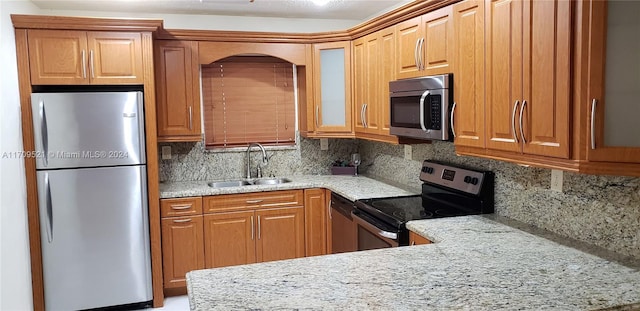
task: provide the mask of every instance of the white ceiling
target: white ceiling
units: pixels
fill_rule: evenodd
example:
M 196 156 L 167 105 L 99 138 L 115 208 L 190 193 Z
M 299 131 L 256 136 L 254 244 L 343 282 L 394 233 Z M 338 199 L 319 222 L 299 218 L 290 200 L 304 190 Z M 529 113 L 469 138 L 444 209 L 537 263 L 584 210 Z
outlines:
M 247 16 L 297 18 L 330 19 L 356 20 L 362 21 L 389 11 L 407 3 L 414 0 L 325 0 L 326 5 L 317 5 L 313 2 L 321 0 L 253 0 L 253 3 L 249 0 L 112 0 L 108 1 L 96 0 L 69 0 L 65 1 L 51 0 L 30 0 L 41 9 L 124 12 L 175 14 L 221 15 L 234 16 Z

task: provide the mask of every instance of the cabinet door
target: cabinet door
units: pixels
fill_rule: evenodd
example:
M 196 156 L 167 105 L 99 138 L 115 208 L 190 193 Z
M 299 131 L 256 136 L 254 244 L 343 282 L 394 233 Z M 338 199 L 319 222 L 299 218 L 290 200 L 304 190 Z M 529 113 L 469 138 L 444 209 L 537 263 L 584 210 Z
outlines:
M 143 84 L 143 70 L 142 41 L 140 33 L 108 32 L 87 32 L 87 41 L 89 53 L 89 74 L 92 84 Z
M 312 256 L 327 254 L 327 235 L 328 207 L 325 198 L 325 189 L 305 189 L 304 192 L 305 199 L 304 208 L 305 240 L 305 256 Z
M 355 121 L 354 128 L 356 133 L 365 133 L 364 120 L 365 116 L 364 115 L 365 102 L 367 101 L 366 96 L 367 91 L 366 60 L 365 56 L 366 54 L 366 39 L 363 37 L 353 41 L 353 74 L 354 72 L 353 81 L 354 89 L 353 89 Z
M 201 132 L 200 103 L 199 68 L 197 57 L 197 43 L 188 41 L 156 41 L 155 47 L 156 75 L 157 117 L 159 141 L 198 141 L 202 139 Z
M 423 53 L 422 58 L 422 75 L 433 75 L 450 73 L 451 56 L 453 41 L 453 23 L 451 15 L 451 5 L 426 14 L 422 18 L 422 24 L 424 35 L 420 53 Z
M 81 31 L 34 30 L 28 30 L 29 60 L 30 65 L 31 81 L 32 85 L 69 85 L 88 84 L 87 59 L 88 55 L 86 33 Z
M 379 92 L 380 90 L 379 112 L 380 134 L 385 135 L 389 135 L 390 125 L 390 113 L 389 90 L 389 82 L 396 80 L 396 38 L 395 29 L 393 27 L 380 31 L 380 43 L 378 68 L 379 72 Z
M 488 0 L 486 10 L 485 28 L 486 40 L 486 100 L 485 104 L 486 122 L 487 148 L 492 149 L 511 151 L 521 151 L 519 134 L 516 130 L 516 117 L 523 99 L 523 68 L 522 63 L 523 51 L 522 47 L 523 15 L 523 2 L 518 0 Z M 456 92 L 460 90 L 457 86 Z
M 257 220 L 257 232 L 256 249 L 258 262 L 262 262 L 295 258 L 304 257 L 304 207 L 295 207 L 293 208 L 283 208 L 260 210 L 256 210 Z
M 365 74 L 366 80 L 364 116 L 365 118 L 365 132 L 372 134 L 378 134 L 380 126 L 379 117 L 380 106 L 382 103 L 380 89 L 380 39 L 377 32 L 365 37 Z
M 484 0 L 467 0 L 453 6 L 453 24 L 455 25 L 454 34 L 455 39 L 454 46 L 453 76 L 455 89 L 454 98 L 453 124 L 455 137 L 454 143 L 458 146 L 485 147 L 485 105 L 484 96 L 485 92 L 484 47 Z
M 549 1 L 530 1 L 524 1 L 523 37 L 524 51 L 523 59 L 524 67 L 524 94 L 521 111 L 523 122 L 522 129 L 523 153 L 564 158 L 569 158 L 569 119 L 570 91 L 571 21 L 571 2 L 563 0 Z
M 210 214 L 204 215 L 204 241 L 206 258 L 205 263 L 207 268 L 211 268 L 254 263 L 256 262 L 255 241 L 256 235 L 254 223 L 255 219 L 253 210 L 243 212 L 232 212 L 216 214 Z
M 419 42 L 423 37 L 421 17 L 419 16 L 396 25 L 397 49 L 397 78 L 400 79 L 417 77 L 421 75 L 418 63 L 418 54 Z
M 315 127 L 316 133 L 340 133 L 353 134 L 352 118 L 351 113 L 352 108 L 351 87 L 351 59 L 350 42 L 332 42 L 332 43 L 314 44 L 314 102 L 315 100 L 314 109 Z
M 178 218 L 169 218 L 161 220 L 162 234 L 163 270 L 164 278 L 164 288 L 182 287 L 186 286 L 186 281 L 185 276 L 187 272 L 199 269 L 204 269 L 205 263 L 203 229 L 203 219 L 201 215 L 196 217 Z
M 589 107 L 587 124 L 588 128 L 587 156 L 589 161 L 632 162 L 640 163 L 640 114 L 640 107 L 637 100 L 640 96 L 640 76 L 637 70 L 640 66 L 640 42 L 629 38 L 636 37 L 640 22 L 636 14 L 640 9 L 640 2 L 632 1 L 591 1 L 591 26 L 589 53 L 589 76 L 588 97 L 589 102 L 581 103 Z

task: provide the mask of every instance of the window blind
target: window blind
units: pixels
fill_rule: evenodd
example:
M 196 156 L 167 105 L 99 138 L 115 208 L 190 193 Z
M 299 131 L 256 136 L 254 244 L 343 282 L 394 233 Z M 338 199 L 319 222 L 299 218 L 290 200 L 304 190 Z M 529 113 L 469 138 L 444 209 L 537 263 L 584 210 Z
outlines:
M 292 64 L 272 57 L 234 57 L 202 66 L 203 97 L 205 128 L 205 143 L 208 148 L 222 148 L 246 146 L 250 143 L 257 142 L 267 145 L 290 145 L 295 144 L 295 97 Z

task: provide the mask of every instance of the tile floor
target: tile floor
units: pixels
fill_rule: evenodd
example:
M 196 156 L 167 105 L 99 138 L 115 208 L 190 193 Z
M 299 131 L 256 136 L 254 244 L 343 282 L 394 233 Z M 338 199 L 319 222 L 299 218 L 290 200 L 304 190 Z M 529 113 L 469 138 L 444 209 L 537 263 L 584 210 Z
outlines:
M 160 308 L 150 308 L 144 310 L 161 311 L 186 311 L 190 310 L 189 305 L 188 299 L 186 295 L 182 296 L 166 297 L 164 301 L 164 306 Z

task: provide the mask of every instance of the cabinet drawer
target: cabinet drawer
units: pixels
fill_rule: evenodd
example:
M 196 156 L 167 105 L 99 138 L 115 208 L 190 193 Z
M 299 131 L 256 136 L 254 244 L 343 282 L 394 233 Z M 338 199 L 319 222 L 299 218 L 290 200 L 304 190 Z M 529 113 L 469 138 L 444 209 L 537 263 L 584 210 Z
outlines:
M 161 218 L 169 217 L 186 216 L 198 215 L 202 214 L 202 197 L 190 197 L 188 198 L 164 199 L 161 200 Z
M 237 210 L 276 207 L 303 206 L 303 190 L 287 190 L 285 191 L 280 191 L 249 193 L 224 195 L 204 197 L 204 213 L 223 212 Z

